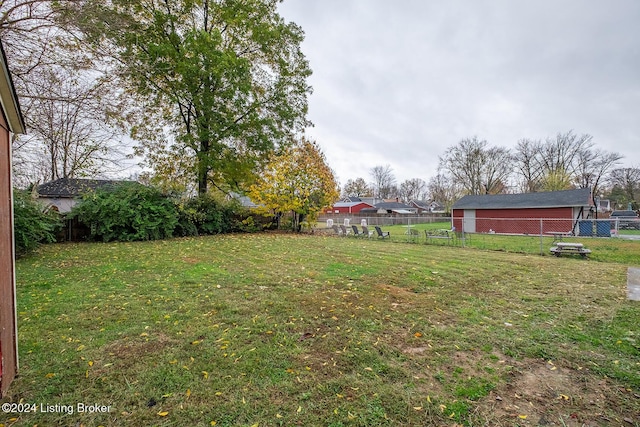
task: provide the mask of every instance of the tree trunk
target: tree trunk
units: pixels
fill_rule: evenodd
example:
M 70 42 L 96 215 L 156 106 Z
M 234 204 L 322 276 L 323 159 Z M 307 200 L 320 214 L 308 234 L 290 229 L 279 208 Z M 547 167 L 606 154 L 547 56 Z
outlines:
M 209 151 L 210 145 L 208 140 L 204 140 L 200 142 L 200 149 L 197 155 L 197 166 L 198 194 L 203 195 L 207 193 L 208 185 L 208 176 L 209 168 L 207 160 L 207 156 Z

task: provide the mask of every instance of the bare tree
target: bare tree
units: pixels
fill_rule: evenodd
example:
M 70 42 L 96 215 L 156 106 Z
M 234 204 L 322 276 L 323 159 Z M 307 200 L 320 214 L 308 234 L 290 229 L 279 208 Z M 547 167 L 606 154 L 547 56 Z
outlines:
M 373 167 L 370 171 L 373 181 L 372 185 L 374 192 L 374 196 L 384 199 L 395 196 L 397 192 L 396 183 L 396 179 L 393 173 L 391 166 L 387 164 L 386 166 L 380 166 L 380 165 Z
M 369 197 L 373 196 L 373 192 L 370 186 L 366 182 L 363 178 L 359 177 L 354 180 L 350 178 L 343 187 L 341 197 L 345 198 L 348 197 Z
M 475 137 L 461 140 L 457 145 L 450 147 L 440 159 L 440 169 L 446 172 L 456 184 L 463 188 L 466 194 L 493 194 L 500 193 L 505 191 L 512 172 L 512 156 L 507 148 L 497 147 L 487 148 L 487 140 L 481 140 Z
M 46 175 L 36 176 L 34 180 L 45 179 L 52 180 L 65 177 L 99 176 L 120 170 L 122 161 L 126 156 L 121 147 L 123 146 L 121 134 L 109 125 L 110 106 L 103 95 L 110 89 L 93 81 L 87 81 L 61 68 L 51 69 L 38 73 L 38 78 L 25 88 L 27 92 L 24 96 L 30 103 L 31 110 L 37 106 L 37 114 L 27 115 L 26 120 L 30 132 L 25 138 L 25 143 L 21 151 L 28 147 L 32 165 L 38 165 L 46 171 Z
M 540 162 L 541 158 L 542 143 L 538 140 L 522 139 L 517 142 L 514 154 L 514 159 L 519 179 L 519 190 L 526 193 L 540 191 L 541 187 L 541 183 L 544 173 Z
M 512 168 L 513 157 L 509 149 L 501 147 L 492 147 L 485 151 L 485 158 L 482 170 L 482 188 L 485 194 L 498 194 L 507 192 L 513 169 Z
M 63 176 L 87 176 L 104 175 L 119 169 L 122 159 L 122 133 L 119 128 L 111 125 L 112 119 L 120 114 L 122 109 L 114 106 L 114 88 L 100 79 L 103 75 L 96 69 L 97 59 L 83 41 L 60 23 L 58 11 L 53 9 L 51 1 L 26 0 L 0 0 L 0 34 L 12 67 L 12 74 L 27 126 L 27 135 L 18 137 L 13 141 L 14 161 L 14 172 L 19 186 Z M 73 1 L 54 2 L 57 8 L 62 8 Z
M 565 173 L 573 177 L 575 173 L 575 161 L 581 151 L 591 149 L 593 143 L 591 135 L 585 134 L 578 136 L 571 130 L 565 133 L 558 133 L 555 138 L 547 138 L 546 142 L 541 146 L 540 157 L 540 163 L 545 173 Z
M 637 207 L 640 200 L 640 167 L 632 167 L 628 168 L 622 168 L 616 169 L 610 172 L 607 182 L 610 187 L 610 196 L 614 201 L 616 205 L 616 208 L 625 208 L 628 203 L 632 203 Z
M 575 175 L 574 180 L 579 188 L 591 188 L 592 197 L 599 195 L 603 180 L 606 176 L 608 172 L 618 165 L 623 156 L 617 153 L 611 152 L 606 152 L 598 149 L 594 150 L 586 147 L 578 152 L 575 161 Z
M 439 203 L 444 206 L 446 211 L 450 212 L 452 204 L 463 194 L 451 178 L 446 176 L 444 173 L 438 173 L 437 175 L 431 178 L 427 186 L 428 194 L 430 199 Z
M 406 202 L 413 200 L 423 200 L 426 196 L 426 191 L 427 187 L 426 183 L 423 179 L 417 178 L 406 180 L 400 184 L 399 190 L 399 194 L 402 199 Z
M 564 133 L 558 133 L 555 138 L 548 138 L 544 142 L 523 139 L 518 142 L 514 156 L 517 167 L 521 189 L 526 192 L 562 190 L 572 188 L 576 186 L 582 188 L 591 188 L 594 195 L 598 193 L 603 179 L 610 170 L 617 165 L 622 157 L 620 154 L 607 152 L 594 148 L 593 136 L 587 134 L 577 135 L 571 131 Z

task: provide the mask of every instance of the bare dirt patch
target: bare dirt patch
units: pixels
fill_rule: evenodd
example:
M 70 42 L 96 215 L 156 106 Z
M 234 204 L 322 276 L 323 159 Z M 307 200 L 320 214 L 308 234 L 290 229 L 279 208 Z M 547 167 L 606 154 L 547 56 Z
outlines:
M 106 354 L 109 355 L 109 359 L 114 360 L 119 368 L 129 367 L 139 362 L 141 358 L 160 353 L 166 348 L 176 345 L 176 341 L 172 339 L 163 333 L 153 334 L 143 334 L 141 336 L 135 337 L 126 337 L 110 344 L 106 348 Z
M 481 401 L 477 411 L 488 425 L 505 426 L 509 425 L 532 426 L 586 426 L 619 425 L 636 426 L 640 421 L 636 413 L 626 413 L 623 408 L 629 405 L 629 401 L 638 398 L 629 391 L 617 388 L 607 379 L 599 377 L 585 370 L 579 370 L 558 366 L 552 362 L 540 360 L 528 360 L 521 362 L 508 361 L 513 367 L 510 382 L 497 388 Z

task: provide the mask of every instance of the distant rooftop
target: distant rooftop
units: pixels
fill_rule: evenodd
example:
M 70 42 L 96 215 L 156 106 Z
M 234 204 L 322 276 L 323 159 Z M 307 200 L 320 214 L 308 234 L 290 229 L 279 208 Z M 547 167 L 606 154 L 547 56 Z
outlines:
M 71 178 L 63 178 L 48 182 L 38 186 L 37 190 L 38 194 L 42 197 L 71 198 L 79 197 L 88 191 L 115 185 L 126 181 L 112 180 L 80 179 Z

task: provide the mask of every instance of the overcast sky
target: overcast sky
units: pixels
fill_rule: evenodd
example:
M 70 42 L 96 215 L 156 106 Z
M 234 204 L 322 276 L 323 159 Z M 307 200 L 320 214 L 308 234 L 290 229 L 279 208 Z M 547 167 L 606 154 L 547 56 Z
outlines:
M 306 32 L 302 48 L 314 72 L 309 81 L 314 90 L 309 100 L 309 118 L 315 125 L 307 134 L 319 142 L 340 182 L 360 177 L 370 182 L 370 168 L 390 164 L 399 183 L 410 178 L 428 179 L 435 174 L 439 156 L 462 139 L 476 136 L 494 146 L 514 147 L 520 138 L 543 139 L 572 130 L 577 134 L 591 134 L 598 148 L 624 155 L 623 166 L 640 166 L 640 0 L 439 0 L 284 0 L 279 10 L 285 20 L 297 23 Z

